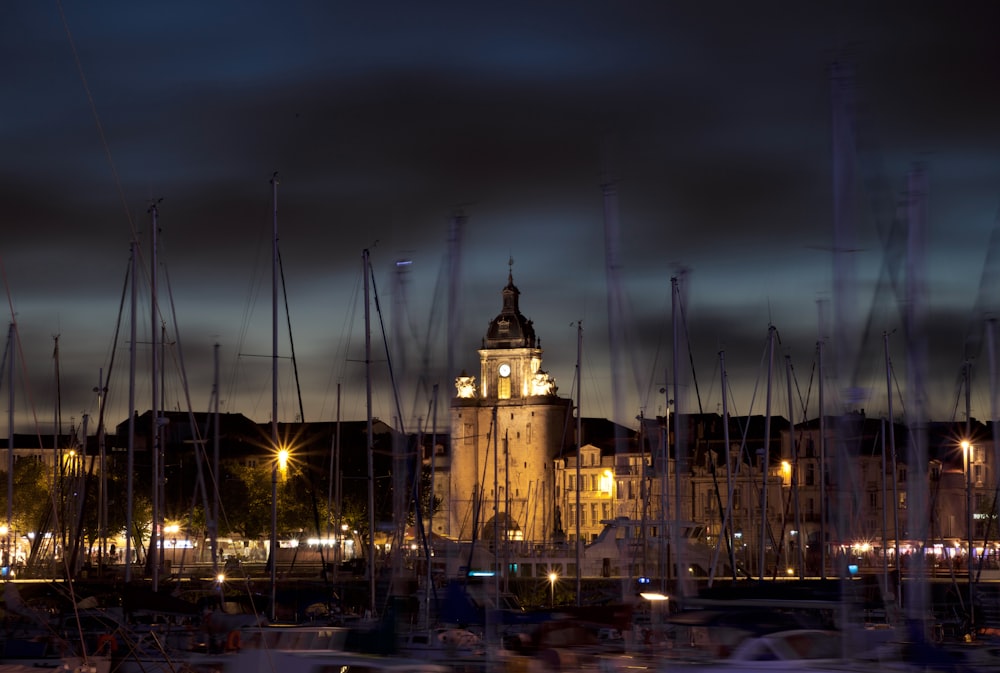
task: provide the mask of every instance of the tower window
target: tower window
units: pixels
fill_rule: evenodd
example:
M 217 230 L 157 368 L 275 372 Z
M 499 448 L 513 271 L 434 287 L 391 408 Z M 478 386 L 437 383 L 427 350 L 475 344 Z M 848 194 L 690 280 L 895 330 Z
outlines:
M 498 384 L 498 399 L 510 399 L 511 395 L 511 387 L 510 378 L 500 378 Z

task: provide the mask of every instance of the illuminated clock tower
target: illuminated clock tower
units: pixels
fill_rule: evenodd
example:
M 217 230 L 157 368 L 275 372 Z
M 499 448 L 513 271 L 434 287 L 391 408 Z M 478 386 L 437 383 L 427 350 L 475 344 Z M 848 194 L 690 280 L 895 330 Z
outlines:
M 507 285 L 502 290 L 502 310 L 490 323 L 479 354 L 480 364 L 479 381 L 463 372 L 456 380 L 456 395 L 451 404 L 451 459 L 444 507 L 449 514 L 435 530 L 461 541 L 504 539 L 515 541 L 551 541 L 557 525 L 554 508 L 553 461 L 570 441 L 572 401 L 558 397 L 554 380 L 542 368 L 542 351 L 532 323 L 519 310 L 519 292 L 509 272 Z

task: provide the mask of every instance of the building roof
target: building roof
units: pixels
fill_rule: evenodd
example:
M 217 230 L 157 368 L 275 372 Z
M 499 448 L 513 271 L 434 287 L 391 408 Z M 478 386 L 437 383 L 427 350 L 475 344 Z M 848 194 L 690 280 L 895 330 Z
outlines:
M 519 291 L 512 281 L 512 273 L 508 275 L 508 284 L 502 289 L 503 301 L 502 311 L 490 323 L 483 344 L 483 348 L 531 348 L 540 347 L 540 341 L 536 339 L 532 321 L 527 319 L 520 311 L 518 303 Z

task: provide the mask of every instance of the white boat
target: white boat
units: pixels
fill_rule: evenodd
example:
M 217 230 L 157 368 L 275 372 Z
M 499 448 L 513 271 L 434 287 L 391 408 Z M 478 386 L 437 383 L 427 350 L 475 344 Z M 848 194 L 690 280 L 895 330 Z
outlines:
M 334 671 L 352 671 L 368 673 L 451 673 L 449 667 L 431 662 L 415 659 L 359 654 L 337 650 L 295 650 L 247 649 L 239 652 L 211 657 L 205 657 L 196 662 L 186 662 L 192 670 L 201 673 L 327 673 Z
M 879 637 L 860 632 L 846 634 L 840 631 L 821 629 L 791 629 L 745 638 L 725 657 L 696 660 L 664 656 L 633 656 L 601 657 L 598 666 L 605 673 L 637 673 L 642 670 L 666 673 L 728 673 L 762 671 L 838 671 L 842 673 L 868 673 L 885 670 L 906 673 L 916 671 L 969 672 L 998 670 L 997 659 L 992 658 L 992 653 L 938 647 L 932 643 L 895 642 L 874 646 Z
M 6 663 L 0 664 L 0 673 L 39 673 L 40 671 L 58 673 L 110 673 L 110 661 L 105 657 L 92 657 L 85 659 L 74 657 L 68 657 L 64 659 L 57 660 L 50 666 L 48 661 L 29 663 Z
M 601 671 L 633 671 L 637 669 L 655 671 L 729 671 L 795 671 L 806 669 L 839 668 L 843 671 L 842 641 L 840 632 L 822 629 L 792 629 L 745 638 L 727 656 L 718 658 L 678 658 L 669 654 L 662 656 L 630 655 L 599 657 Z
M 404 633 L 399 636 L 398 651 L 405 656 L 412 656 L 427 660 L 436 660 L 451 659 L 457 657 L 482 657 L 485 652 L 485 645 L 481 637 L 467 629 L 455 628 L 438 628 L 427 630 L 418 630 Z

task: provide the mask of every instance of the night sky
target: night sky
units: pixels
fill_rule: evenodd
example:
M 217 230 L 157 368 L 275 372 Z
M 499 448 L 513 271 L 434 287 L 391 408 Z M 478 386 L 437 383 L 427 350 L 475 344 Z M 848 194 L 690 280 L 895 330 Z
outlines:
M 132 237 L 138 239 L 145 271 L 139 287 L 138 410 L 150 408 L 149 203 L 160 198 L 160 301 L 168 331 L 167 408 L 209 410 L 215 344 L 219 344 L 221 407 L 265 423 L 271 415 L 271 174 L 279 171 L 278 234 L 305 420 L 335 420 L 340 383 L 343 419 L 365 417 L 361 255 L 370 248 L 381 315 L 372 303 L 376 416 L 391 422 L 401 413 L 407 430 L 427 421 L 429 386 L 440 385 L 440 428 L 460 369 L 478 375 L 477 351 L 511 269 L 525 315 L 532 320 L 561 395 L 575 395 L 576 320 L 583 323 L 583 413 L 634 425 L 637 414 L 662 414 L 672 357 L 670 277 L 680 277 L 701 410 L 721 410 L 718 352 L 724 349 L 732 393 L 730 413 L 763 413 L 768 325 L 777 327 L 775 412 L 787 417 L 783 357 L 791 357 L 797 388 L 816 414 L 815 343 L 849 321 L 833 319 L 834 155 L 849 158 L 856 170 L 855 300 L 857 405 L 878 416 L 887 410 L 881 333 L 891 331 L 890 352 L 902 391 L 908 379 L 900 292 L 880 281 L 886 268 L 900 268 L 905 243 L 891 225 L 914 165 L 926 178 L 927 379 L 930 414 L 941 421 L 965 413 L 955 385 L 964 358 L 974 357 L 973 417 L 989 418 L 986 351 L 977 335 L 1000 290 L 990 245 L 1000 203 L 1000 10 L 994 2 L 933 3 L 409 2 L 42 2 L 15 0 L 0 23 L 1 262 L 8 305 L 21 337 L 15 390 L 17 430 L 50 434 L 56 406 L 54 336 L 59 335 L 59 382 L 63 426 L 96 412 L 98 377 L 108 374 L 108 422 L 124 420 L 128 409 L 128 295 L 112 361 Z M 603 184 L 616 185 L 618 232 L 613 309 L 622 316 L 618 385 L 611 384 Z M 851 144 L 833 142 L 830 68 L 837 61 L 853 71 L 857 134 Z M 281 315 L 279 421 L 299 416 L 285 312 Z M 460 333 L 448 368 L 448 282 L 458 282 Z M 456 212 L 465 214 L 457 279 L 447 267 L 449 224 Z M 391 402 L 380 319 L 389 338 L 402 412 Z M 693 387 L 684 386 L 682 412 L 700 409 Z M 839 405 L 843 379 L 829 381 L 831 405 Z

